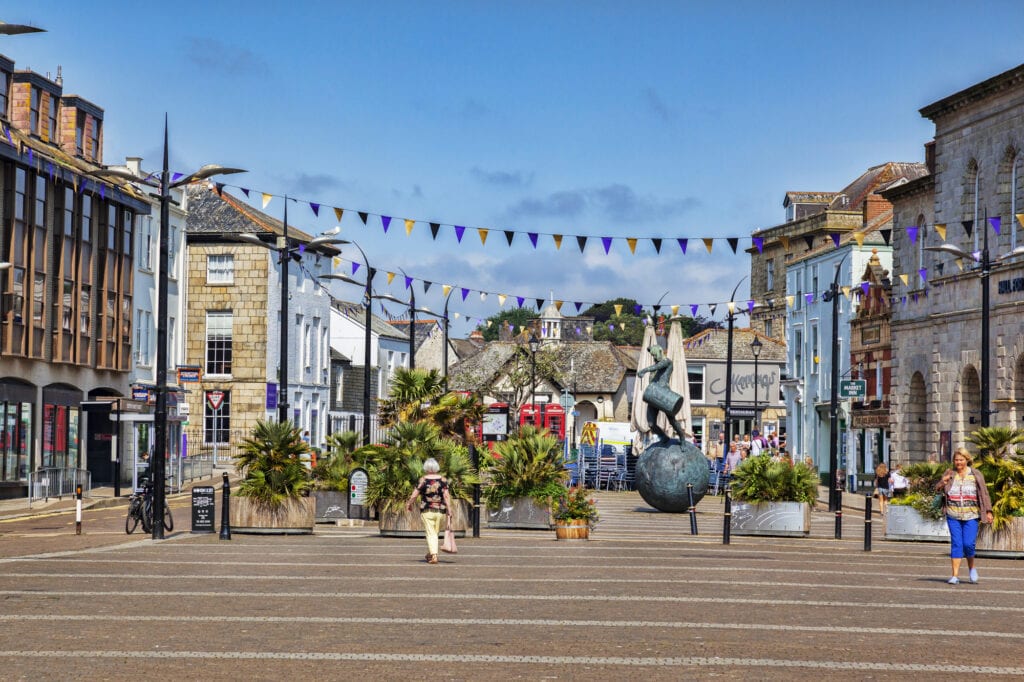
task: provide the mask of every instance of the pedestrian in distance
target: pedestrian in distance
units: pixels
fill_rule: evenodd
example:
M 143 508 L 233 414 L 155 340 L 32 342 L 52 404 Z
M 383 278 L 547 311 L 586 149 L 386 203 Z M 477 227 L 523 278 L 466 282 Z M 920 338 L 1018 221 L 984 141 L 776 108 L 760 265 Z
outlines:
M 742 457 L 738 443 L 734 442 L 730 444 L 729 451 L 725 460 L 725 473 L 730 476 L 734 470 L 742 462 Z
M 422 523 L 425 530 L 428 551 L 426 557 L 427 564 L 438 564 L 438 536 L 441 530 L 442 521 L 450 522 L 452 508 L 448 481 L 439 473 L 440 467 L 436 459 L 430 458 L 425 461 L 423 466 L 424 476 L 420 478 L 413 493 L 407 503 L 407 510 L 412 511 L 415 501 L 420 498 L 419 505 Z
M 881 461 L 875 470 L 875 478 L 874 482 L 875 488 L 875 493 L 879 503 L 880 513 L 883 517 L 886 513 L 887 503 L 891 495 L 891 491 L 889 479 L 889 469 L 885 463 Z
M 944 494 L 943 507 L 951 537 L 951 562 L 952 576 L 947 582 L 953 585 L 960 583 L 958 575 L 962 559 L 966 557 L 969 570 L 970 583 L 978 583 L 978 574 L 975 564 L 975 545 L 980 522 L 993 523 L 993 511 L 985 481 L 980 471 L 971 466 L 973 458 L 967 449 L 960 446 L 953 455 L 953 467 L 945 472 L 936 488 Z
M 909 481 L 902 472 L 903 464 L 897 464 L 890 472 L 889 481 L 893 497 L 902 497 L 906 495 L 909 485 Z

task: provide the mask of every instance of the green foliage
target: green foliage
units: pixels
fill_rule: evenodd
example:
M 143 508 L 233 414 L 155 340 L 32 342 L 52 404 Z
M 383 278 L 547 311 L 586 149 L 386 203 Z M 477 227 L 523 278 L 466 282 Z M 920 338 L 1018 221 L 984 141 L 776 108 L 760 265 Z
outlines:
M 401 421 L 414 421 L 424 419 L 429 405 L 444 394 L 444 379 L 437 369 L 425 370 L 400 367 L 396 369 L 391 381 L 388 398 L 381 401 L 379 411 L 382 426 L 389 427 Z
M 1024 443 L 1024 429 L 1015 429 L 1004 427 L 983 427 L 976 430 L 967 436 L 967 441 L 977 446 L 981 452 L 991 454 L 995 457 L 1003 457 L 1010 453 L 1010 447 Z M 1016 454 L 1021 454 L 1019 447 Z
M 1024 450 L 1016 448 L 1014 453 L 1010 452 L 1010 447 L 1024 442 L 1024 430 L 999 427 L 986 427 L 977 430 L 968 436 L 967 440 L 982 449 L 982 455 L 975 460 L 975 465 L 982 473 L 986 481 L 993 507 L 993 530 L 997 530 L 1007 524 L 1011 518 L 1024 516 Z
M 300 430 L 290 422 L 271 422 L 259 421 L 250 436 L 243 441 L 241 454 L 236 457 L 236 466 L 243 477 L 238 494 L 251 499 L 254 503 L 272 509 L 280 507 L 286 500 L 299 498 L 306 495 L 311 485 L 309 473 L 302 461 L 302 456 L 310 451 L 308 445 L 302 439 Z
M 328 451 L 318 458 L 317 464 L 312 471 L 312 477 L 315 488 L 322 490 L 332 490 L 344 492 L 348 491 L 348 478 L 352 470 L 360 466 L 361 459 L 367 456 L 374 446 L 357 447 L 361 436 L 358 432 L 347 431 L 331 434 L 327 438 Z
M 599 521 L 599 515 L 595 500 L 587 496 L 586 491 L 582 486 L 577 486 L 567 490 L 563 488 L 562 494 L 559 498 L 552 515 L 556 521 L 587 520 L 591 527 Z
M 482 492 L 482 496 L 488 508 L 497 509 L 505 498 L 529 497 L 542 506 L 548 505 L 565 492 L 565 484 L 569 474 L 562 461 L 562 452 L 557 439 L 551 436 L 548 431 L 525 425 L 518 434 L 511 435 L 508 440 L 497 443 L 495 454 L 487 456 L 486 472 L 487 482 Z
M 496 341 L 499 337 L 499 332 L 502 327 L 506 327 L 510 324 L 517 330 L 526 326 L 539 317 L 538 313 L 526 308 L 509 308 L 501 311 L 487 318 L 488 324 L 477 325 L 477 329 L 481 332 L 485 341 Z
M 742 461 L 733 472 L 730 482 L 730 490 L 736 501 L 753 502 L 780 502 L 787 501 L 804 502 L 813 504 L 817 499 L 818 487 L 818 479 L 815 471 L 802 463 L 794 464 L 787 461 L 774 461 L 768 456 L 752 456 Z
M 486 408 L 476 395 L 467 395 L 455 392 L 450 392 L 438 398 L 427 410 L 426 415 L 428 420 L 438 426 L 443 437 L 450 438 L 465 445 L 475 442 L 476 434 L 472 427 L 481 421 L 485 412 Z
M 943 515 L 941 499 L 937 492 L 937 487 L 944 472 L 948 469 L 948 465 L 944 463 L 920 462 L 908 466 L 904 466 L 902 470 L 903 475 L 908 479 L 908 489 L 905 495 L 892 498 L 889 503 L 896 506 L 911 506 L 925 518 L 935 520 L 943 520 Z

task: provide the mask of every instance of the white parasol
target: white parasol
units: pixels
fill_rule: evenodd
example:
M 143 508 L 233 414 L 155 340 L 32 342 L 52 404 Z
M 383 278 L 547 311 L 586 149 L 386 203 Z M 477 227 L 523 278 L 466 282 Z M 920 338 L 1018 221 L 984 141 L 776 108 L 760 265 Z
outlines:
M 643 399 L 644 392 L 650 382 L 650 373 L 635 378 L 630 424 L 634 432 L 632 449 L 635 455 L 641 454 L 651 432 L 650 426 L 647 420 L 647 405 Z M 652 345 L 656 343 L 655 328 L 651 325 L 646 325 L 637 364 L 637 370 L 650 366 L 654 363 L 653 357 L 648 349 Z
M 671 321 L 667 345 L 666 356 L 672 363 L 672 371 L 669 381 L 669 388 L 679 395 L 683 396 L 683 403 L 675 417 L 686 432 L 685 437 L 680 435 L 681 439 L 686 437 L 692 438 L 693 434 L 687 364 L 685 355 L 681 325 L 677 318 Z M 664 414 L 658 414 L 659 426 L 668 433 L 673 432 Z

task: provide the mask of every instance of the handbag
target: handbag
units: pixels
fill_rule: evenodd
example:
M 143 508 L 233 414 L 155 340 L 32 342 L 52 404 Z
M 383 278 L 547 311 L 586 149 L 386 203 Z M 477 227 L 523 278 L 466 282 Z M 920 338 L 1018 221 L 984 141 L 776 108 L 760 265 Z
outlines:
M 451 518 L 448 517 L 443 543 L 440 549 L 444 552 L 454 554 L 458 552 L 455 540 L 454 532 L 451 527 Z

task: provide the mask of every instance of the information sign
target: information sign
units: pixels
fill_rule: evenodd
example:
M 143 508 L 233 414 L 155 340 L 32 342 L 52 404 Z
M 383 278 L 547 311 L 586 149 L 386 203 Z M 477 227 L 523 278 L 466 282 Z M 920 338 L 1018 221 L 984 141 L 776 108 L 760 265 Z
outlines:
M 215 522 L 215 487 L 209 486 L 207 487 L 193 487 L 192 492 L 191 515 L 191 533 L 213 533 Z

